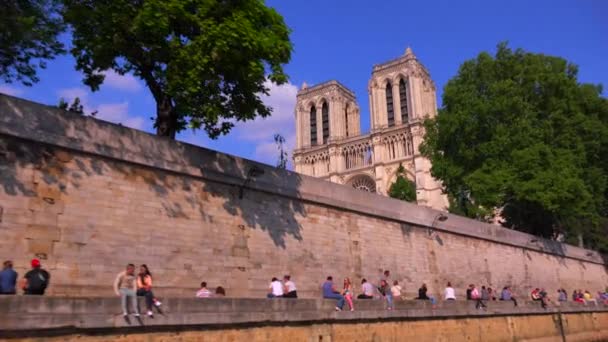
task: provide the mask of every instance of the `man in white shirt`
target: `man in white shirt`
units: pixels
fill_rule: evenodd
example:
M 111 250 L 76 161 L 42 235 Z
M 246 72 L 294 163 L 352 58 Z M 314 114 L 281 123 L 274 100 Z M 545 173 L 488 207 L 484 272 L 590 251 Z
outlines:
M 270 284 L 269 288 L 269 292 L 267 296 L 269 298 L 274 298 L 283 297 L 284 292 L 283 291 L 283 286 L 279 280 L 275 277 L 273 277 Z
M 290 280 L 290 275 L 285 275 L 284 278 L 284 285 L 283 283 L 284 289 L 284 293 L 286 293 L 282 296 L 285 298 L 297 298 L 297 290 L 294 282 Z
M 448 282 L 444 292 L 445 296 L 445 300 L 455 300 L 455 291 L 451 285 L 451 284 L 452 283 Z
M 363 293 L 356 298 L 361 299 L 372 299 L 374 294 L 374 286 L 370 283 L 364 278 L 362 280 L 362 284 L 361 288 Z

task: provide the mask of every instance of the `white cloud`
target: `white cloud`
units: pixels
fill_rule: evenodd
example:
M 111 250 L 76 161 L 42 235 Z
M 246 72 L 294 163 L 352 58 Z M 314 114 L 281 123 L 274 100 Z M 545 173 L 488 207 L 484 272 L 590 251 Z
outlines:
M 0 85 L 0 93 L 1 93 L 12 96 L 19 96 L 23 94 L 23 89 L 7 85 L 8 84 L 2 84 L 4 85 Z
M 130 92 L 136 92 L 142 89 L 142 86 L 139 80 L 130 74 L 121 75 L 111 70 L 109 70 L 104 73 L 105 74 L 104 85 L 117 89 Z
M 281 134 L 286 140 L 285 146 L 291 160 L 291 152 L 295 145 L 295 120 L 294 111 L 298 87 L 290 83 L 278 86 L 273 84 L 266 84 L 270 90 L 270 96 L 263 96 L 263 100 L 265 104 L 273 109 L 272 116 L 265 118 L 257 118 L 252 121 L 237 124 L 233 132 L 238 139 L 247 141 L 255 144 L 254 158 L 259 161 L 275 165 L 278 158 L 278 152 L 277 147 L 274 141 L 274 135 L 277 133 Z
M 97 111 L 96 118 L 106 121 L 122 124 L 122 125 L 136 129 L 143 129 L 144 123 L 144 118 L 140 116 L 129 116 L 129 104 L 127 101 L 120 103 L 105 103 L 97 105 L 92 105 L 89 96 L 91 94 L 84 89 L 76 87 L 77 88 L 70 88 L 60 89 L 57 93 L 59 97 L 63 98 L 67 102 L 71 104 L 76 97 L 79 97 L 85 113 L 89 114 Z

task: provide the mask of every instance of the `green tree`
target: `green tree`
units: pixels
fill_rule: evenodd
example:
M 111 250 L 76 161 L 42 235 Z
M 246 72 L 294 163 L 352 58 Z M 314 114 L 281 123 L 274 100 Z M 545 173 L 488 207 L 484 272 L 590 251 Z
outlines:
M 94 91 L 98 89 L 104 80 L 103 71 L 111 69 L 120 74 L 131 73 L 143 80 L 156 100 L 155 127 L 158 135 L 174 138 L 176 133 L 186 128 L 203 129 L 213 138 L 230 131 L 235 122 L 253 119 L 257 116 L 267 117 L 272 111 L 262 101 L 260 95 L 268 95 L 270 82 L 281 84 L 288 80 L 282 66 L 290 60 L 292 45 L 289 38 L 290 31 L 279 14 L 259 0 L 224 1 L 216 0 L 152 0 L 142 1 L 126 0 L 102 1 L 64 0 L 64 19 L 73 29 L 73 47 L 71 51 L 77 61 L 77 69 L 85 73 L 84 83 Z
M 504 43 L 500 43 L 494 56 L 484 52 L 462 64 L 457 75 L 448 82 L 444 89 L 443 104 L 438 116 L 425 122 L 426 136 L 420 151 L 432 161 L 432 175 L 442 181 L 450 198 L 451 211 L 486 221 L 497 213 L 502 215 L 504 226 L 550 238 L 563 234 L 569 242 L 575 242 L 581 233 L 587 246 L 607 250 L 604 218 L 608 216 L 608 101 L 601 96 L 602 86 L 578 83 L 576 66 L 561 58 L 511 49 Z
M 287 167 L 288 158 L 288 154 L 285 148 L 285 139 L 282 135 L 278 133 L 274 135 L 274 140 L 278 150 L 279 154 L 277 162 L 277 168 L 284 169 L 288 168 Z
M 394 183 L 390 186 L 388 194 L 392 198 L 398 199 L 410 202 L 416 202 L 416 187 L 414 182 L 410 181 L 407 177 L 404 167 L 400 164 L 398 168 L 396 173 L 397 177 Z
M 63 22 L 58 14 L 58 1 L 50 0 L 1 0 L 0 5 L 0 80 L 9 83 L 16 81 L 21 82 L 25 85 L 30 86 L 39 80 L 37 76 L 37 68 L 45 68 L 47 60 L 65 52 L 63 44 L 58 40 L 58 36 L 64 29 Z

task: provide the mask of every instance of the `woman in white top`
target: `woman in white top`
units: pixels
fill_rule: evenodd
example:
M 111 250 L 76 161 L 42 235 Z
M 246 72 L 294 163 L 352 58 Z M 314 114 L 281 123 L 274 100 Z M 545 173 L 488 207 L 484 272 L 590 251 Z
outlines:
M 286 293 L 282 296 L 285 298 L 297 298 L 297 291 L 295 283 L 290 279 L 290 275 L 285 275 L 284 278 L 284 285 L 283 283 L 284 289 L 284 293 Z
M 273 277 L 269 286 L 269 290 L 270 290 L 267 296 L 268 298 L 272 298 L 283 297 L 283 286 L 281 282 L 275 277 Z
M 445 296 L 445 300 L 455 300 L 455 292 L 453 288 L 452 287 L 450 282 L 448 282 L 444 292 Z

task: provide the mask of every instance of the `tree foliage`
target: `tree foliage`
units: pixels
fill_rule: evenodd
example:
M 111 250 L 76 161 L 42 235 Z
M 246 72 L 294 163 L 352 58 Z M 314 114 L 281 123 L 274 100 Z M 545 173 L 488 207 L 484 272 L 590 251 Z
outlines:
M 37 68 L 46 68 L 46 60 L 53 58 L 57 55 L 65 52 L 63 44 L 58 40 L 58 36 L 64 29 L 63 22 L 58 14 L 58 1 L 52 0 L 1 0 L 0 5 L 0 80 L 9 83 L 17 81 L 29 86 L 38 81 Z
M 292 49 L 288 29 L 280 15 L 261 0 L 222 1 L 218 0 L 149 0 L 145 1 L 123 0 L 102 1 L 80 0 L 64 0 L 64 19 L 73 29 L 73 54 L 77 61 L 77 69 L 85 73 L 84 83 L 96 91 L 104 80 L 103 71 L 111 69 L 120 74 L 131 73 L 142 79 L 150 90 L 157 103 L 155 125 L 157 134 L 174 138 L 176 133 L 188 127 L 195 129 L 203 128 L 213 138 L 226 133 L 233 127 L 235 121 L 243 121 L 271 115 L 271 109 L 262 102 L 260 96 L 269 92 L 269 81 L 280 85 L 288 80 L 281 66 L 289 61 Z
M 274 141 L 277 146 L 277 147 L 279 154 L 277 161 L 277 168 L 284 169 L 288 168 L 287 167 L 288 158 L 288 154 L 285 148 L 285 139 L 282 135 L 278 133 L 274 135 Z
M 397 170 L 396 174 L 397 176 L 395 182 L 390 186 L 388 194 L 392 198 L 398 199 L 410 202 L 416 202 L 416 187 L 414 182 L 410 181 L 407 177 L 404 167 L 400 164 Z
M 452 211 L 483 220 L 489 219 L 497 213 L 501 214 L 504 226 L 551 238 L 563 233 L 569 242 L 575 242 L 578 235 L 582 234 L 587 246 L 607 250 L 605 218 L 608 212 L 608 101 L 601 96 L 602 86 L 578 83 L 576 66 L 561 58 L 511 49 L 504 43 L 500 43 L 494 56 L 484 52 L 462 64 L 458 73 L 444 88 L 443 105 L 437 118 L 426 120 L 426 138 L 421 150 L 432 162 L 432 175 L 442 181 L 450 198 Z

